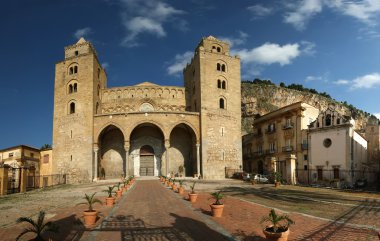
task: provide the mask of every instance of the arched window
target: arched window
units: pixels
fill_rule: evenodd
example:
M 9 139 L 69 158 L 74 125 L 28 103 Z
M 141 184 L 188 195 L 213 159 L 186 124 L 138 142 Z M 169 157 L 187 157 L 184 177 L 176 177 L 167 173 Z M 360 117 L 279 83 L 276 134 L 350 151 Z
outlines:
M 341 123 L 341 119 L 339 118 L 337 118 L 337 125 L 340 125 Z
M 219 47 L 217 47 L 217 52 L 221 52 L 221 48 Z
M 70 83 L 69 88 L 69 93 L 71 94 L 73 91 L 73 87 Z
M 222 89 L 226 89 L 226 81 L 222 81 L 221 89 L 222 87 Z
M 73 73 L 73 67 L 70 67 L 69 70 L 69 74 L 72 75 Z
M 225 100 L 222 98 L 220 98 L 219 101 L 219 108 L 221 109 L 225 109 Z
M 221 66 L 221 70 L 222 72 L 226 72 L 226 68 L 225 64 L 222 64 Z
M 221 64 L 219 63 L 217 63 L 217 71 L 221 71 Z
M 330 126 L 331 124 L 331 116 L 329 113 L 327 116 L 326 114 L 325 124 L 326 126 Z
M 73 92 L 77 92 L 77 83 L 74 83 L 73 88 Z
M 214 46 L 212 46 L 212 49 L 216 49 L 216 47 Z
M 222 88 L 221 81 L 219 78 L 217 81 L 217 88 Z
M 69 104 L 71 105 L 69 106 L 70 108 L 70 112 L 68 113 L 73 114 L 75 113 L 75 103 L 73 102 Z
M 78 66 L 74 66 L 74 74 L 78 73 Z

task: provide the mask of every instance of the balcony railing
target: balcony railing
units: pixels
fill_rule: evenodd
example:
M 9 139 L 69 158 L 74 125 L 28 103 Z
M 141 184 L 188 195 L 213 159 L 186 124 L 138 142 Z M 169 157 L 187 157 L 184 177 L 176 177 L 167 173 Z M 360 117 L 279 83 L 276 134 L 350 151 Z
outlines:
M 302 143 L 301 145 L 301 149 L 304 150 L 308 150 L 308 144 L 306 143 Z
M 284 126 L 283 124 L 283 129 L 290 129 L 294 127 L 294 125 L 291 121 L 291 123 L 286 123 Z
M 257 151 L 252 154 L 255 156 L 260 156 L 264 154 L 264 152 L 262 151 Z
M 293 146 L 284 146 L 283 148 L 282 146 L 282 151 L 285 152 L 289 152 L 293 151 Z
M 276 151 L 276 149 L 269 149 L 264 152 L 267 154 L 274 154 Z

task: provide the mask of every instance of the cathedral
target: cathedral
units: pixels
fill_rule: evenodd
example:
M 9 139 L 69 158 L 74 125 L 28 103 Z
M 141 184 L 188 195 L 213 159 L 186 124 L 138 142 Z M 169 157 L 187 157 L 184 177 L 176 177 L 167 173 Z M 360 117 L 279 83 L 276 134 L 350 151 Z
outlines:
M 224 179 L 227 169 L 240 169 L 242 164 L 241 113 L 241 88 L 240 61 L 239 56 L 230 56 L 228 43 L 210 36 L 202 39 L 196 48 L 192 59 L 183 70 L 184 87 L 156 85 L 150 81 L 131 86 L 107 88 L 107 72 L 101 67 L 96 51 L 91 43 L 82 38 L 75 44 L 65 47 L 64 59 L 56 64 L 55 74 L 53 134 L 53 173 L 68 173 L 68 182 L 77 183 L 108 179 L 131 175 L 140 176 L 151 176 L 168 175 L 182 177 L 197 177 L 205 179 Z

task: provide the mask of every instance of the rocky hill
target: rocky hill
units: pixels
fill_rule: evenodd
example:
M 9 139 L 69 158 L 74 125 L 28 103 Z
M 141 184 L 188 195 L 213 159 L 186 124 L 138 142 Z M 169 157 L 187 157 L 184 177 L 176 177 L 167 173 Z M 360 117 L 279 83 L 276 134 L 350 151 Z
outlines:
M 374 121 L 378 121 L 377 119 L 369 114 L 350 105 L 345 102 L 343 103 L 337 101 L 333 99 L 326 93 L 319 93 L 314 90 L 307 89 L 302 91 L 289 88 L 282 84 L 281 85 L 282 87 L 276 85 L 268 81 L 254 80 L 256 81 L 242 81 L 242 126 L 243 132 L 251 133 L 253 120 L 257 117 L 287 105 L 301 101 L 316 107 L 322 111 L 326 110 L 328 106 L 332 106 L 340 113 L 344 115 L 350 116 L 355 120 L 356 124 L 355 128 L 358 130 L 362 130 L 366 125 L 369 120 Z

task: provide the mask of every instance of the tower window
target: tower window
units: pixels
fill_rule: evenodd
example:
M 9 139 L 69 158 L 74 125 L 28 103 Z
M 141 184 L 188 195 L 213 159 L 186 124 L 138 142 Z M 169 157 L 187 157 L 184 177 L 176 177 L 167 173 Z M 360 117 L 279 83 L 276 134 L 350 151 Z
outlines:
M 71 103 L 70 104 L 70 112 L 68 113 L 73 114 L 75 113 L 75 103 L 73 102 Z
M 217 52 L 221 52 L 221 48 L 219 47 L 217 47 Z
M 217 86 L 218 88 L 222 88 L 221 80 L 218 79 L 217 82 Z
M 100 68 L 98 68 L 98 73 L 97 74 L 99 80 L 100 77 Z
M 226 72 L 226 67 L 223 63 L 221 66 L 221 70 L 222 72 Z
M 74 73 L 75 75 L 78 71 L 78 66 L 74 66 Z
M 69 88 L 69 93 L 73 93 L 73 87 L 70 83 Z
M 74 83 L 73 88 L 73 92 L 77 92 L 77 83 Z
M 226 81 L 222 81 L 221 89 L 222 87 L 222 89 L 226 89 Z
M 78 56 L 79 52 L 77 51 L 75 51 L 75 56 Z
M 219 108 L 221 109 L 225 109 L 225 100 L 222 98 L 220 98 L 219 101 Z
M 100 113 L 99 112 L 99 103 L 96 103 L 96 114 Z
M 221 71 L 221 64 L 219 63 L 217 63 L 217 71 Z
M 68 75 L 76 74 L 78 71 L 78 66 L 71 66 L 69 69 L 68 73 L 70 74 Z

